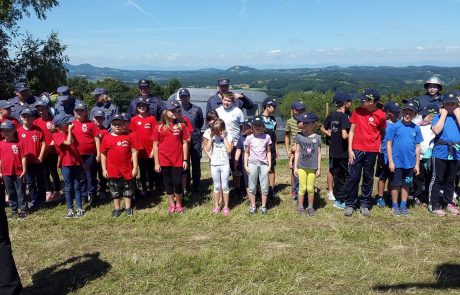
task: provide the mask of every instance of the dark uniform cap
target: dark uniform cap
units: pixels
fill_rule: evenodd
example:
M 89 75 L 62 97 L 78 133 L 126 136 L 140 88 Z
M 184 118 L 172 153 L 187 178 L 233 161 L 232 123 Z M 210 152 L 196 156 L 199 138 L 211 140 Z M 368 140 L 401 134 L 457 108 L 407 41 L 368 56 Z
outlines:
M 179 91 L 179 97 L 186 96 L 190 97 L 190 92 L 187 90 L 189 89 L 183 88 Z
M 0 129 L 14 129 L 15 127 L 14 123 L 12 121 L 8 120 L 5 121 L 0 124 Z
M 63 113 L 56 115 L 53 119 L 53 121 L 54 125 L 59 126 L 57 127 L 64 125 L 64 124 L 72 122 L 74 119 L 74 117 L 64 113 Z
M 25 115 L 34 116 L 34 114 L 33 110 L 32 110 L 28 108 L 24 108 L 21 112 L 20 114 L 21 116 Z
M 244 121 L 239 123 L 240 126 L 251 126 L 251 121 L 249 119 L 245 119 Z
M 385 112 L 388 112 L 397 113 L 401 111 L 399 104 L 393 101 L 389 101 L 385 103 L 383 107 Z
M 150 87 L 150 81 L 145 79 L 141 79 L 143 80 L 139 80 L 138 85 L 140 87 Z
M 454 103 L 459 101 L 457 97 L 458 96 L 453 93 L 449 93 L 442 96 L 442 102 L 445 103 L 450 103 L 454 102 Z
M 161 109 L 166 110 L 175 110 L 177 107 L 177 105 L 171 102 L 166 102 L 163 106 L 163 108 Z
M 298 101 L 293 102 L 291 105 L 291 109 L 301 110 L 306 108 L 305 107 L 305 106 L 303 102 L 298 100 Z
M 406 101 L 402 108 L 402 110 L 408 109 L 414 111 L 414 112 L 418 112 L 419 107 L 417 102 L 413 99 L 410 99 Z
M 69 94 L 70 92 L 70 88 L 67 86 L 62 86 L 58 87 L 56 91 L 57 93 L 62 95 L 62 94 L 66 95 L 64 94 Z
M 251 125 L 254 126 L 259 126 L 264 125 L 263 119 L 259 116 L 254 117 L 251 121 Z
M 369 99 L 375 101 L 379 101 L 380 99 L 380 92 L 374 89 L 365 89 L 365 90 L 361 96 L 360 95 L 360 100 L 363 101 L 365 101 Z
M 102 88 L 97 88 L 90 94 L 95 95 L 107 94 L 109 92 L 106 89 Z
M 278 104 L 278 103 L 275 98 L 271 98 L 267 97 L 268 98 L 265 98 L 262 104 L 263 107 L 265 107 L 269 105 L 275 106 L 275 108 Z
M 296 118 L 297 121 L 300 122 L 304 123 L 317 122 L 319 119 L 317 115 L 313 113 L 309 112 L 309 113 L 298 115 Z
M 435 104 L 428 104 L 420 113 L 420 115 L 425 116 L 429 115 L 430 114 L 438 114 L 439 112 L 439 107 Z
M 5 100 L 1 100 L 3 101 L 0 101 L 0 109 L 6 109 L 11 108 L 14 106 L 11 103 Z
M 45 107 L 49 107 L 49 101 L 48 101 L 44 99 L 39 99 L 39 101 L 38 99 L 34 105 L 36 107 L 40 106 Z
M 26 90 L 29 90 L 29 88 L 27 84 L 28 83 L 22 82 L 20 82 L 15 84 L 15 90 L 19 92 Z
M 229 86 L 230 82 L 230 80 L 226 78 L 222 78 L 224 79 L 218 79 L 217 84 L 219 86 Z
M 100 110 L 95 110 L 97 111 L 94 111 L 93 117 L 101 117 L 105 118 L 105 114 L 104 111 Z
M 333 103 L 339 106 L 341 106 L 347 102 L 347 101 L 351 101 L 352 99 L 351 95 L 342 92 L 338 92 L 334 94 L 333 99 Z
M 140 103 L 147 105 L 148 107 L 149 103 L 148 100 L 142 97 L 139 97 L 136 103 L 136 107 L 140 104 L 142 104 Z
M 117 114 L 115 115 L 111 118 L 110 123 L 111 123 L 116 120 L 123 121 L 121 122 L 126 121 L 123 115 L 124 114 Z
M 87 108 L 86 104 L 82 103 L 78 103 L 77 105 L 76 103 L 74 110 L 85 110 L 86 112 Z

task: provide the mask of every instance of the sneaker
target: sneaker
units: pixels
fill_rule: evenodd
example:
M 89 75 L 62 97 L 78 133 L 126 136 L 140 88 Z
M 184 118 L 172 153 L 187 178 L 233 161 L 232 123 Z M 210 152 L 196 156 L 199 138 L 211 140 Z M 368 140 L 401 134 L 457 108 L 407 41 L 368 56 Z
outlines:
M 370 212 L 368 208 L 366 207 L 361 206 L 360 209 L 361 214 L 366 217 L 369 217 L 370 216 Z
M 175 209 L 175 212 L 179 213 L 183 213 L 185 209 L 183 209 L 185 208 L 181 206 L 183 205 L 177 205 Z
M 174 213 L 176 209 L 175 205 L 169 205 L 168 212 L 169 214 L 173 214 Z
M 349 206 L 345 208 L 344 216 L 351 217 L 353 213 L 353 207 L 349 207 Z
M 422 203 L 419 198 L 415 197 L 417 198 L 414 198 L 414 204 L 417 206 L 421 206 L 422 204 Z
M 73 217 L 78 218 L 84 217 L 83 216 L 85 212 L 83 209 L 77 209 L 76 212 L 75 216 Z
M 228 216 L 230 213 L 230 209 L 228 208 L 224 208 L 223 210 L 223 214 L 224 216 Z
M 327 196 L 328 200 L 333 201 L 335 201 L 336 200 L 334 195 L 333 192 L 329 192 Z
M 316 211 L 314 210 L 315 209 L 310 207 L 306 209 L 306 211 L 309 217 L 310 216 L 314 216 Z
M 250 215 L 251 214 L 255 214 L 256 212 L 256 208 L 254 207 L 250 207 L 249 210 Z
M 393 206 L 392 211 L 395 216 L 400 216 L 401 214 L 401 209 L 398 207 L 394 207 Z
M 447 215 L 447 214 L 444 210 L 440 209 L 432 211 L 432 213 L 437 215 L 441 217 L 443 217 Z
M 112 212 L 112 217 L 118 217 L 122 214 L 122 210 L 120 209 L 114 209 Z
M 297 210 L 300 215 L 301 213 L 301 215 L 305 213 L 305 209 L 302 207 L 298 207 Z
M 65 217 L 66 218 L 73 218 L 74 216 L 74 214 L 73 209 L 69 209 L 68 208 L 67 213 Z
M 450 214 L 451 212 L 451 215 L 459 215 L 460 213 L 456 206 L 454 204 L 450 204 L 447 206 L 447 210 Z
M 53 200 L 54 198 L 54 193 L 50 191 L 47 191 L 45 195 L 46 199 L 46 202 L 49 202 Z
M 262 206 L 259 210 L 261 214 L 266 215 L 268 212 L 267 208 L 263 207 Z
M 340 209 L 345 209 L 346 207 L 345 202 L 341 202 L 337 200 L 335 200 L 333 204 L 334 207 Z
M 28 211 L 20 211 L 18 214 L 18 219 L 25 219 L 28 215 Z
M 214 209 L 213 207 L 212 213 L 217 214 L 219 213 L 221 209 L 219 208 L 221 207 L 215 207 Z
M 384 199 L 385 198 L 379 197 L 377 200 L 376 205 L 377 203 L 377 207 L 381 208 L 385 208 L 386 207 L 386 203 Z
M 404 207 L 400 208 L 400 211 L 401 215 L 406 216 L 410 215 L 410 213 L 408 209 L 406 208 L 408 207 Z
M 126 208 L 125 211 L 128 217 L 129 216 L 133 216 L 133 209 L 131 208 Z
M 14 219 L 18 218 L 18 211 L 12 211 L 9 216 L 10 219 Z

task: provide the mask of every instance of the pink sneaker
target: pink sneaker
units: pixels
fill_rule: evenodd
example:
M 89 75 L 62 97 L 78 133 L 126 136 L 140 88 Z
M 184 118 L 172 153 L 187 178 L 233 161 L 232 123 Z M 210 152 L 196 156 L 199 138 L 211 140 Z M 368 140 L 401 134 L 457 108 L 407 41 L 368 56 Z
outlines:
M 431 212 L 441 217 L 447 216 L 446 215 L 447 213 L 443 210 L 441 209 L 437 209 L 439 210 L 435 210 Z
M 451 215 L 459 215 L 460 213 L 460 212 L 454 204 L 450 204 L 447 206 L 447 210 L 450 214 L 451 212 Z
M 224 216 L 228 216 L 230 213 L 230 209 L 228 208 L 224 208 L 223 210 L 223 214 Z
M 46 202 L 48 202 L 52 201 L 54 197 L 54 193 L 50 191 L 47 191 L 45 197 L 46 195 Z
M 175 212 L 176 211 L 176 207 L 173 205 L 169 205 L 168 213 L 171 214 Z
M 217 214 L 220 212 L 220 208 L 219 207 L 215 207 L 214 209 L 213 207 L 212 213 Z
M 175 209 L 175 212 L 179 213 L 183 213 L 185 209 L 181 206 L 183 205 L 177 205 Z

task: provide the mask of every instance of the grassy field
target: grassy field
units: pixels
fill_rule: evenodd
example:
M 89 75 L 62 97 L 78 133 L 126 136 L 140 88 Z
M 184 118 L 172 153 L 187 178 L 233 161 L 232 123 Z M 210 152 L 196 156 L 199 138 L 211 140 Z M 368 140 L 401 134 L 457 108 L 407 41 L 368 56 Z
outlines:
M 316 217 L 298 216 L 290 196 L 289 175 L 286 161 L 280 161 L 278 168 L 279 198 L 271 202 L 268 215 L 248 215 L 246 202 L 233 198 L 231 216 L 211 215 L 213 205 L 210 195 L 211 181 L 205 181 L 206 194 L 192 197 L 183 215 L 167 215 L 167 201 L 158 199 L 143 203 L 132 218 L 123 215 L 117 219 L 111 217 L 112 204 L 103 205 L 91 210 L 80 220 L 64 220 L 65 206 L 61 205 L 35 213 L 24 220 L 10 220 L 10 232 L 16 261 L 26 294 L 294 294 L 365 294 L 392 293 L 431 294 L 460 294 L 460 219 L 452 217 L 441 218 L 430 215 L 424 208 L 414 208 L 410 217 L 393 217 L 389 209 L 374 209 L 370 218 L 355 214 L 349 219 L 325 200 L 326 188 L 324 172 L 318 183 L 322 197 Z M 204 179 L 209 179 L 209 168 L 203 163 Z

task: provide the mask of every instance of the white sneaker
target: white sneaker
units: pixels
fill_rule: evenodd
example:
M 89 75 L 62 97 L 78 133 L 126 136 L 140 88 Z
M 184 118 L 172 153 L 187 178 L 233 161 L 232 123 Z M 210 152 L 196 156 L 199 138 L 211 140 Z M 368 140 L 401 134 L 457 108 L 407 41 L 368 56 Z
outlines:
M 335 201 L 336 200 L 333 194 L 333 192 L 329 192 L 327 196 L 328 200 L 333 201 Z

